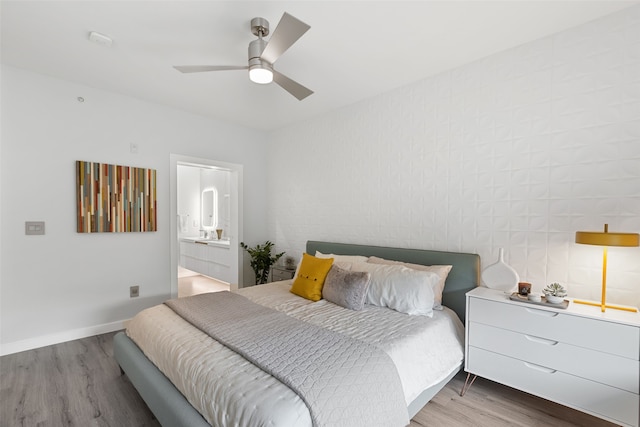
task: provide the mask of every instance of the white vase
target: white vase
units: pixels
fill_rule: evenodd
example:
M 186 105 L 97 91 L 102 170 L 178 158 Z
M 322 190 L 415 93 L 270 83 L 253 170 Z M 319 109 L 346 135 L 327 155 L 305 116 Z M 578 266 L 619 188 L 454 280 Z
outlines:
M 485 285 L 490 288 L 510 292 L 516 289 L 519 281 L 519 277 L 516 271 L 510 266 L 504 262 L 504 249 L 499 247 L 499 258 L 497 262 L 485 268 L 482 272 L 482 279 Z

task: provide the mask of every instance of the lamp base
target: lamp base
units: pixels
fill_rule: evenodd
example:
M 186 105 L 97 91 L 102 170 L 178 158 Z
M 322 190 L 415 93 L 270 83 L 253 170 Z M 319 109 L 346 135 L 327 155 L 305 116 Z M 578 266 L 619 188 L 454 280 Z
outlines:
M 638 309 L 634 307 L 623 306 L 608 304 L 604 304 L 604 308 L 602 308 L 602 311 L 605 311 L 606 308 L 614 309 L 632 312 L 638 312 Z M 574 299 L 573 302 L 575 303 L 594 306 L 599 307 L 603 307 L 603 304 L 598 302 L 589 301 L 581 300 Z

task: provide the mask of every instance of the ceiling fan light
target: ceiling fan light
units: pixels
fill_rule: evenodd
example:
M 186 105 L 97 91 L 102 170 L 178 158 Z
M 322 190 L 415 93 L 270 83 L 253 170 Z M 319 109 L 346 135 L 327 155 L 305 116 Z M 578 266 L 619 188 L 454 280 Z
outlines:
M 273 75 L 272 71 L 266 68 L 254 67 L 249 70 L 249 74 L 250 80 L 256 83 L 261 84 L 267 84 L 273 82 Z

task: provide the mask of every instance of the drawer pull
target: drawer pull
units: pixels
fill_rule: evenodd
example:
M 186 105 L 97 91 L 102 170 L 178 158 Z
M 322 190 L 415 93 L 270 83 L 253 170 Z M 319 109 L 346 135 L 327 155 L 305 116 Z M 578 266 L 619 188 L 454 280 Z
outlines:
M 552 312 L 550 311 L 538 310 L 529 308 L 525 308 L 526 310 L 527 311 L 534 314 L 542 316 L 550 317 L 554 317 L 558 316 L 559 313 Z
M 552 369 L 538 365 L 527 362 L 524 362 L 524 365 L 529 368 L 546 373 L 551 374 L 552 374 L 558 371 L 553 369 Z
M 547 339 L 532 336 L 526 335 L 524 335 L 527 340 L 534 342 L 553 346 L 558 344 L 558 341 L 555 341 Z

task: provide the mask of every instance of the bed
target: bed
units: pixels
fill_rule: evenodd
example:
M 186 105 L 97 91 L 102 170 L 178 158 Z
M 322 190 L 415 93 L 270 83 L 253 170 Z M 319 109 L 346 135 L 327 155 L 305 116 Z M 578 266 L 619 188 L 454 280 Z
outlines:
M 166 315 L 171 309 L 162 305 L 144 311 L 128 330 L 114 336 L 114 353 L 122 372 L 129 378 L 158 420 L 164 426 L 255 425 L 312 425 L 312 421 L 305 403 L 283 384 L 230 350 L 191 326 L 185 328 L 183 319 Z M 465 313 L 465 293 L 479 285 L 480 258 L 474 254 L 309 241 L 306 246 L 306 254 L 335 254 L 344 256 L 357 255 L 422 265 L 453 265 L 447 277 L 442 297 L 443 311 L 434 310 L 431 323 L 447 325 L 453 338 L 445 338 L 449 344 L 457 339 L 458 355 L 444 363 L 424 361 L 424 365 L 441 365 L 436 372 L 429 372 L 421 381 L 406 378 L 422 376 L 412 374 L 416 360 L 398 369 L 402 382 L 405 402 L 410 419 L 462 368 L 463 341 L 462 326 Z M 239 290 L 240 294 L 258 304 L 284 312 L 291 317 L 356 336 L 361 333 L 347 325 L 353 323 L 373 324 L 378 322 L 394 324 L 403 316 L 418 326 L 421 316 L 406 316 L 389 309 L 369 309 L 357 312 L 344 309 L 324 300 L 312 303 L 289 293 L 290 280 Z M 402 353 L 415 356 L 417 352 L 402 345 L 416 345 L 394 340 L 398 331 L 379 329 L 364 338 L 373 342 L 388 342 L 386 352 L 398 359 Z M 213 367 L 205 367 L 203 360 L 210 360 L 218 358 Z M 207 381 L 194 381 L 202 372 L 209 376 Z M 259 419 L 262 410 L 268 413 L 269 420 Z M 231 390 L 237 383 L 243 385 L 244 390 Z M 260 402 L 264 399 L 270 408 L 260 408 Z M 167 344 L 179 349 L 167 351 Z M 200 347 L 192 347 L 194 342 L 201 342 Z M 166 352 L 174 354 L 162 360 Z M 344 312 L 349 320 L 341 320 Z

